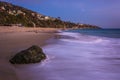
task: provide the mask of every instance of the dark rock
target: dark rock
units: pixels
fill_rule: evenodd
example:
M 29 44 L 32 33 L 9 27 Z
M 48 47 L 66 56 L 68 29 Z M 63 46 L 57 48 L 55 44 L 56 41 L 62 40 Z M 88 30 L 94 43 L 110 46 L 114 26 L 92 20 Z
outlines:
M 9 60 L 12 64 L 24 64 L 35 63 L 40 62 L 46 58 L 46 56 L 43 52 L 43 50 L 39 47 L 35 45 L 33 45 L 33 46 L 16 54 L 13 58 Z

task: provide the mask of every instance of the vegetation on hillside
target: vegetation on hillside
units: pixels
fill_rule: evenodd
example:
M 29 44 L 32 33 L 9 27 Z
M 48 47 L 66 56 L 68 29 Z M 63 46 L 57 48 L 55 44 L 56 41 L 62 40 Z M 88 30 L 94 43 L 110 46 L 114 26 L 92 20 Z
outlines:
M 81 24 L 77 24 L 72 22 L 63 21 L 59 18 L 61 17 L 55 18 L 43 15 L 33 11 L 26 9 L 22 7 L 17 6 L 10 3 L 0 1 L 0 25 L 5 26 L 12 26 L 14 25 L 19 26 L 34 27 L 48 27 L 63 28 L 99 28 L 99 27 L 91 25 L 82 24 L 81 26 Z

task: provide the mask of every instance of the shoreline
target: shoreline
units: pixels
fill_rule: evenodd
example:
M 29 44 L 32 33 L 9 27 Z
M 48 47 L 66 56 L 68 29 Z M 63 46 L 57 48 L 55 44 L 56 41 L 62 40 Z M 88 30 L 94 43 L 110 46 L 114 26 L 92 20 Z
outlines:
M 7 33 L 20 32 L 29 32 L 42 33 L 53 33 L 54 32 L 55 33 L 59 31 L 59 30 L 63 30 L 59 28 L 48 28 L 34 27 L 24 27 L 12 26 L 13 27 L 9 26 L 0 26 L 0 33 Z
M 0 79 L 5 80 L 19 80 L 17 79 L 18 77 L 16 73 L 15 66 L 13 66 L 13 65 L 9 63 L 9 58 L 10 60 L 11 56 L 13 56 L 18 52 L 27 48 L 33 45 L 37 45 L 41 47 L 42 47 L 48 44 L 46 41 L 55 36 L 56 34 L 54 33 L 58 32 L 59 29 L 51 28 L 29 28 L 13 27 L 0 27 L 0 64 L 1 62 L 0 67 L 1 67 L 0 71 L 1 71 Z

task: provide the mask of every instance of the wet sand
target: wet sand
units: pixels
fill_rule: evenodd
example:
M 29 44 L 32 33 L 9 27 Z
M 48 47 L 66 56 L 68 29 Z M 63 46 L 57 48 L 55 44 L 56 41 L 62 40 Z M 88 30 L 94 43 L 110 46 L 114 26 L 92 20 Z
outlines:
M 16 53 L 31 46 L 32 45 L 39 45 L 41 47 L 47 45 L 46 41 L 50 39 L 50 38 L 54 36 L 54 32 L 56 32 L 56 29 L 45 29 L 41 28 L 43 29 L 38 28 L 40 29 L 32 28 L 34 29 L 30 28 L 15 28 L 17 27 L 12 28 L 8 27 L 10 28 L 4 27 L 6 28 L 0 27 L 0 80 L 19 80 L 15 70 L 15 66 L 9 63 L 9 59 Z

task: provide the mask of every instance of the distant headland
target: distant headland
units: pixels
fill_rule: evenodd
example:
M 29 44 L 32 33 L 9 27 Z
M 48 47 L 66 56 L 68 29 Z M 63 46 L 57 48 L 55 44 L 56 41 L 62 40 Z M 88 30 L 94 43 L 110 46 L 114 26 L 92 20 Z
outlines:
M 22 26 L 29 27 L 40 27 L 47 28 L 45 27 L 50 28 L 68 28 L 79 29 L 77 28 L 84 29 L 99 29 L 100 27 L 92 25 L 86 24 L 74 23 L 69 21 L 65 21 L 61 20 L 61 18 L 60 17 L 54 18 L 55 17 L 46 16 L 28 9 L 18 6 L 12 4 L 7 2 L 0 1 L 0 26 L 15 26 L 24 27 Z

